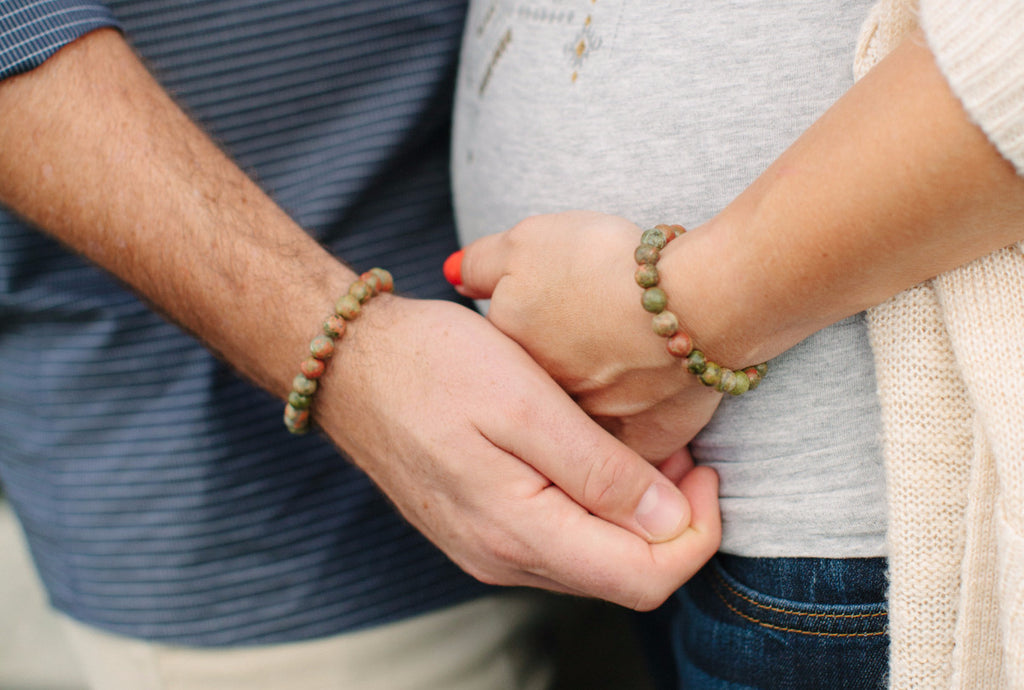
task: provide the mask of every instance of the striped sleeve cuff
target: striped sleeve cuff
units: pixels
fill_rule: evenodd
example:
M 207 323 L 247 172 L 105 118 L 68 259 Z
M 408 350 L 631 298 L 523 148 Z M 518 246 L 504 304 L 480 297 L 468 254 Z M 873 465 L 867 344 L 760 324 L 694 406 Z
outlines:
M 69 0 L 0 0 L 0 80 L 36 68 L 62 47 L 89 32 L 102 27 L 121 28 L 108 8 L 101 3 Z
M 1020 173 L 1024 175 L 1024 2 L 1019 0 L 921 0 L 921 24 L 939 66 L 972 119 Z

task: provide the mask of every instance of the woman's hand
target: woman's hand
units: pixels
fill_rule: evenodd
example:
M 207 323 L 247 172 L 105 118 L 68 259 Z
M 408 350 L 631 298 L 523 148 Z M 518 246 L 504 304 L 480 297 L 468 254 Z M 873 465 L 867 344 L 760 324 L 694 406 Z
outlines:
M 640 241 L 641 229 L 623 218 L 592 212 L 574 211 L 528 218 L 507 231 L 480 239 L 465 248 L 462 260 L 460 293 L 478 299 L 491 298 L 488 319 L 522 346 L 575 398 L 582 408 L 632 448 L 651 461 L 659 462 L 685 445 L 707 423 L 722 395 L 702 385 L 665 347 L 666 340 L 652 332 L 651 315 L 639 304 L 642 291 L 633 278 L 637 265 L 633 254 Z

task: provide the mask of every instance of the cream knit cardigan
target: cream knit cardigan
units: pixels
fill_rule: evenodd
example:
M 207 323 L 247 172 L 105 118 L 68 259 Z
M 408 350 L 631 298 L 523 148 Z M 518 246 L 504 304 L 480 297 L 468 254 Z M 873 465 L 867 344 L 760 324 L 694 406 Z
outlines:
M 1024 246 L 1023 242 L 913 288 L 868 312 L 883 412 L 889 505 L 891 688 L 1024 688 Z M 944 74 L 972 119 L 1019 172 L 1024 174 L 1024 0 L 919 0 L 882 0 L 874 9 L 858 44 L 855 69 L 859 78 L 919 24 Z

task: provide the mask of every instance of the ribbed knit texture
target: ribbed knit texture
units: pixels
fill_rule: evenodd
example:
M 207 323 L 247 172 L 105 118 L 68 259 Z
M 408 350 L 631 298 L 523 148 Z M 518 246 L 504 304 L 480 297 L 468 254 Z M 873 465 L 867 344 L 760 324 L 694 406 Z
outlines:
M 1019 110 L 1024 100 L 1024 81 L 1021 77 L 1021 67 L 1024 63 L 1024 3 L 1018 1 L 978 2 L 974 0 L 922 0 L 922 25 L 940 68 L 972 118 L 1006 157 L 1014 163 L 1018 172 L 1024 173 L 1024 121 Z
M 956 641 L 964 647 L 963 662 L 955 667 L 960 674 L 954 687 L 1021 687 L 1024 682 L 1024 489 L 1024 394 L 1019 387 L 994 385 L 987 367 L 974 365 L 978 362 L 996 363 L 1000 378 L 1024 376 L 1024 256 L 1019 247 L 1005 249 L 936 279 L 936 288 L 957 361 L 962 363 L 963 378 L 976 413 L 974 471 L 977 477 L 969 498 L 978 505 L 967 526 L 976 531 L 976 539 L 969 539 L 964 561 L 960 623 Z M 1002 678 L 993 674 L 1002 649 Z
M 1014 383 L 1024 376 L 1024 253 L 1015 245 L 904 292 L 868 313 L 882 402 L 890 505 L 890 550 L 891 688 L 1024 688 L 1024 389 Z M 886 0 L 877 5 L 864 29 L 855 64 L 856 75 L 862 76 L 920 21 L 938 63 L 966 110 L 1019 172 L 1024 168 L 1024 5 L 1017 0 L 922 0 L 919 13 L 912 3 Z
M 931 287 L 921 287 L 907 292 L 869 312 L 870 334 L 877 361 L 885 366 L 878 374 L 885 432 L 884 447 L 888 463 L 890 591 L 891 681 L 894 688 L 947 688 L 950 655 L 953 650 L 960 582 L 960 564 L 965 540 L 964 517 L 966 510 L 971 451 L 970 412 L 949 347 L 942 335 L 937 300 Z M 931 400 L 935 403 L 923 407 L 921 400 Z
M 42 578 L 56 607 L 79 620 L 122 634 L 192 645 L 226 645 L 283 642 L 342 632 L 397 619 L 479 595 L 485 588 L 461 572 L 399 516 L 366 477 L 317 434 L 293 438 L 281 424 L 281 403 L 245 382 L 201 345 L 165 321 L 115 281 L 47 237 L 0 210 L 0 476 L 25 530 Z M 456 244 L 450 207 L 447 162 L 452 81 L 464 10 L 462 0 L 115 0 L 107 6 L 82 0 L 0 1 L 0 73 L 9 75 L 29 66 L 22 49 L 27 36 L 41 59 L 88 30 L 117 20 L 161 81 L 292 216 L 334 252 L 361 270 L 380 264 L 393 271 L 399 292 L 422 297 L 456 298 L 439 269 Z

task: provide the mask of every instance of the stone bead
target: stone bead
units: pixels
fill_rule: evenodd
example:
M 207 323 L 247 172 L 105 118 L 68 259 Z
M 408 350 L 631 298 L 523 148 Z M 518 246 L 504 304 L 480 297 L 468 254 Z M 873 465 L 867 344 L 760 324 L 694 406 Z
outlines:
M 284 423 L 287 430 L 294 435 L 300 436 L 308 433 L 310 429 L 308 422 L 305 424 L 300 426 L 293 423 L 286 419 L 285 418 Z
M 699 379 L 704 385 L 717 388 L 721 382 L 723 373 L 723 369 L 713 362 L 707 362 L 705 365 L 704 371 L 699 374 Z
M 661 229 L 655 228 L 651 228 L 644 231 L 641 236 L 641 244 L 653 246 L 660 250 L 666 245 L 667 241 L 665 233 Z
M 317 389 L 317 381 L 313 379 L 310 379 L 300 373 L 293 380 L 292 390 L 302 395 L 310 396 L 314 395 Z
M 730 392 L 735 386 L 735 372 L 729 369 L 723 367 L 721 369 L 721 373 L 719 381 L 715 388 L 721 392 Z
M 691 352 L 693 348 L 691 338 L 684 332 L 678 331 L 668 339 L 666 346 L 669 353 L 674 357 L 683 358 L 688 356 Z
M 374 295 L 378 294 L 380 291 L 380 279 L 377 275 L 368 271 L 363 273 L 358 278 L 369 286 Z
M 767 363 L 761 363 L 754 367 L 757 372 L 762 379 L 764 379 L 767 373 Z
M 326 369 L 326 364 L 323 360 L 313 357 L 309 357 L 300 364 L 300 373 L 308 379 L 314 380 L 318 379 L 322 376 Z
M 652 264 L 644 264 L 639 266 L 635 274 L 635 279 L 638 285 L 644 288 L 654 287 L 658 284 L 660 277 L 657 268 Z
M 707 364 L 704 354 L 699 350 L 693 350 L 686 359 L 687 370 L 694 374 L 699 375 L 705 371 Z
M 746 392 L 750 389 L 750 381 L 745 372 L 741 371 L 737 372 L 733 372 L 733 385 L 724 391 L 732 395 L 740 395 Z
M 749 386 L 748 390 L 755 390 L 759 385 L 762 379 L 762 378 L 755 367 L 749 367 L 743 371 L 749 382 Z
M 379 290 L 382 292 L 392 292 L 394 287 L 394 283 L 392 275 L 385 269 L 374 267 L 376 268 L 371 268 L 369 272 L 377 276 L 380 281 Z
M 663 311 L 667 305 L 667 294 L 659 287 L 651 287 L 644 290 L 642 297 L 642 305 L 645 310 L 652 313 L 659 313 Z
M 349 287 L 348 293 L 357 299 L 362 304 L 366 303 L 373 295 L 373 291 L 368 284 L 361 280 L 356 280 Z
M 288 395 L 287 403 L 296 409 L 308 409 L 312 402 L 312 396 L 307 396 L 293 391 Z
M 636 263 L 641 264 L 656 264 L 660 258 L 660 250 L 656 247 L 645 244 L 641 244 L 636 249 L 634 255 Z
M 360 303 L 357 298 L 347 293 L 337 300 L 335 307 L 336 313 L 347 321 L 357 318 L 361 310 Z
M 656 315 L 652 319 L 652 329 L 658 335 L 664 337 L 670 337 L 678 331 L 678 319 L 674 313 L 666 310 Z
M 284 423 L 289 432 L 299 435 L 309 432 L 310 422 L 309 410 L 299 410 L 289 404 L 285 406 L 283 417 Z
M 344 334 L 347 328 L 346 321 L 338 315 L 330 315 L 325 320 L 322 327 L 323 333 L 328 337 L 335 339 L 341 338 Z
M 675 224 L 659 224 L 654 227 L 661 230 L 665 235 L 667 243 L 672 241 L 672 240 L 686 232 L 685 228 L 681 225 Z
M 293 406 L 289 402 L 284 409 L 284 415 L 286 420 L 290 420 L 294 424 L 308 424 L 310 414 L 308 409 L 300 409 Z
M 330 358 L 333 354 L 335 350 L 335 343 L 333 339 L 325 335 L 320 335 L 313 338 L 310 344 L 310 352 L 314 358 L 322 360 Z

